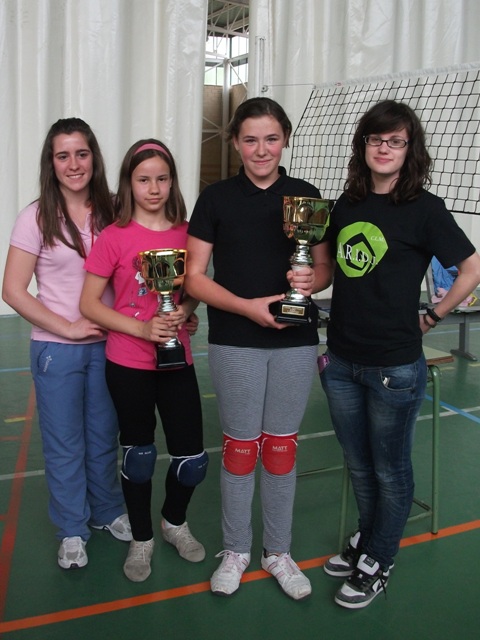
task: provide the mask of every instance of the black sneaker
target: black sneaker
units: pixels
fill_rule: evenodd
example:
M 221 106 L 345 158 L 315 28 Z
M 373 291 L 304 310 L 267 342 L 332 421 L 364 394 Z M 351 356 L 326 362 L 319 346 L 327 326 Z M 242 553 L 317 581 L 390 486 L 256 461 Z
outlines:
M 357 566 L 350 577 L 346 580 L 335 596 L 335 602 L 341 606 L 352 609 L 362 608 L 367 606 L 382 590 L 386 593 L 386 588 L 390 572 L 390 570 L 382 571 L 378 562 L 365 554 L 361 554 Z
M 347 547 L 343 552 L 330 558 L 324 565 L 324 571 L 329 575 L 337 577 L 349 577 L 353 572 L 361 555 L 361 551 L 359 543 L 360 539 L 360 533 L 358 530 L 350 539 Z

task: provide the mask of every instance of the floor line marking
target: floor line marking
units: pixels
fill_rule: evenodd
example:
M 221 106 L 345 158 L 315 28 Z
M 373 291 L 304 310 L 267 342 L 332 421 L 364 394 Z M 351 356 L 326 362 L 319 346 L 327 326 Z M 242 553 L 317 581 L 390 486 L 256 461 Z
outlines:
M 0 622 L 0 633 L 4 633 L 54 624 L 127 609 L 209 591 L 211 584 L 207 581 L 194 584 L 118 600 L 35 616 L 15 620 Z M 440 539 L 474 530 L 480 529 L 480 519 L 442 529 L 436 534 L 426 533 L 404 538 L 401 542 L 401 547 L 406 547 L 427 542 L 431 542 Z M 304 570 L 321 567 L 332 554 L 299 562 L 298 566 Z M 269 574 L 262 570 L 256 570 L 245 573 L 242 582 L 246 583 L 271 578 Z
M 447 403 L 440 401 L 440 406 L 448 410 L 452 411 L 461 416 L 465 417 L 473 422 L 480 423 L 480 417 L 475 416 L 468 413 L 461 409 Z M 433 397 L 426 394 L 425 398 L 433 402 Z
M 5 481 L 9 481 L 19 477 L 24 478 L 31 478 L 45 475 L 45 469 L 36 469 L 38 470 L 27 471 L 20 473 L 0 474 L 0 482 Z M 306 434 L 301 434 L 297 437 L 299 441 L 314 439 L 332 436 L 336 433 L 332 430 L 328 430 Z M 459 411 L 463 411 L 463 413 L 471 412 L 480 410 L 479 406 L 456 411 L 452 408 L 440 413 L 440 417 L 451 417 L 456 415 Z M 222 446 L 210 447 L 206 448 L 207 453 L 212 454 L 220 453 L 222 450 Z M 418 417 L 416 422 L 431 421 L 432 419 L 432 414 L 427 414 Z M 157 460 L 165 460 L 170 459 L 170 455 L 166 453 L 157 455 Z M 2 439 L 0 435 L 0 443 Z M 121 465 L 121 461 L 119 461 L 119 465 Z
M 0 374 L 3 373 L 15 373 L 30 372 L 30 367 L 22 367 L 18 368 L 4 368 L 0 369 Z
M 9 503 L 5 517 L 5 524 L 0 545 L 0 622 L 3 618 L 7 595 L 7 591 L 11 569 L 19 517 L 24 479 L 22 475 L 25 471 L 27 464 L 28 452 L 31 439 L 32 426 L 35 409 L 35 395 L 33 383 L 31 384 L 26 413 L 24 426 L 21 438 L 21 442 L 15 468 L 15 477 L 12 484 Z

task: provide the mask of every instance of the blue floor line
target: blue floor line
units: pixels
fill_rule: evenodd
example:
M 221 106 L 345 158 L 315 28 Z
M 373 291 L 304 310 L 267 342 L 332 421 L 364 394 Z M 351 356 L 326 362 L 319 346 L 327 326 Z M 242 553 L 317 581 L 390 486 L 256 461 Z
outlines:
M 476 423 L 480 424 L 480 417 L 478 417 L 462 410 L 452 405 L 440 401 L 440 405 L 444 408 L 464 417 Z M 427 394 L 426 393 L 425 398 L 430 401 L 433 401 L 433 397 Z

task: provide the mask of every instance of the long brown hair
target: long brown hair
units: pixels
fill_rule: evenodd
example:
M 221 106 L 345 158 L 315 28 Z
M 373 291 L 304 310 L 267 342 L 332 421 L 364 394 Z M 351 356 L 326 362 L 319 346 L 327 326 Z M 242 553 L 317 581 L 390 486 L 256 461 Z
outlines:
M 125 227 L 132 219 L 135 206 L 131 181 L 133 172 L 140 163 L 150 158 L 157 156 L 164 160 L 169 168 L 172 184 L 169 197 L 165 205 L 165 218 L 176 227 L 186 220 L 187 213 L 184 199 L 180 190 L 177 172 L 173 156 L 165 144 L 156 139 L 151 138 L 138 141 L 132 145 L 126 154 L 120 169 L 118 191 L 115 200 L 115 212 L 118 226 Z M 152 148 L 136 151 L 144 145 L 153 145 L 157 148 Z
M 44 244 L 52 248 L 58 240 L 78 252 L 81 256 L 85 258 L 85 248 L 79 230 L 70 217 L 67 205 L 54 170 L 53 159 L 53 141 L 58 135 L 65 134 L 70 135 L 77 132 L 83 135 L 92 154 L 93 162 L 93 171 L 92 178 L 89 184 L 89 199 L 92 212 L 93 230 L 98 233 L 114 220 L 112 196 L 108 187 L 103 158 L 96 138 L 89 125 L 79 118 L 73 117 L 59 120 L 53 124 L 48 132 L 42 148 L 40 163 L 40 189 L 39 206 L 37 214 L 37 221 L 42 232 Z M 66 227 L 70 237 L 66 237 L 64 232 L 63 221 Z
M 367 111 L 358 122 L 352 143 L 352 154 L 348 166 L 348 175 L 345 187 L 346 193 L 350 201 L 357 202 L 364 199 L 372 188 L 371 172 L 365 160 L 365 136 L 406 129 L 408 134 L 408 150 L 399 177 L 389 194 L 391 200 L 395 203 L 403 202 L 415 199 L 419 195 L 422 188 L 431 183 L 430 170 L 432 161 L 426 148 L 425 134 L 419 118 L 408 105 L 391 100 L 386 100 L 376 104 Z

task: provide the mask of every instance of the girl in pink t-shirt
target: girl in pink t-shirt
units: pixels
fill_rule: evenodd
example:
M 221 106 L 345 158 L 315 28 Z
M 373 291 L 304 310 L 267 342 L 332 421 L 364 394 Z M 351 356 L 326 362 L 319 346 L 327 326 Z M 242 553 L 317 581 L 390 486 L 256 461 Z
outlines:
M 116 413 L 105 382 L 105 332 L 102 327 L 82 316 L 78 305 L 85 275 L 84 262 L 97 236 L 114 218 L 111 194 L 108 189 L 103 161 L 98 143 L 89 125 L 79 118 L 58 119 L 51 127 L 43 145 L 40 166 L 40 198 L 21 212 L 12 231 L 3 284 L 3 299 L 32 325 L 30 353 L 49 494 L 49 515 L 56 527 L 59 541 L 58 563 L 63 569 L 80 568 L 88 563 L 86 544 L 91 535 L 90 527 L 109 530 L 119 540 L 131 541 L 131 533 L 118 476 L 118 426 Z M 36 298 L 27 289 L 34 276 L 38 292 Z
M 80 305 L 83 314 L 108 330 L 106 377 L 119 419 L 121 444 L 123 449 L 122 484 L 133 536 L 124 566 L 124 574 L 134 582 L 144 581 L 150 574 L 154 540 L 151 513 L 152 478 L 157 454 L 155 444 L 156 408 L 160 416 L 171 461 L 166 477 L 161 529 L 163 539 L 176 547 L 180 556 L 192 562 L 202 561 L 205 556 L 204 546 L 192 536 L 186 521 L 186 510 L 195 488 L 205 477 L 208 459 L 203 447 L 203 432 L 200 396 L 190 348 L 189 330 L 193 333 L 197 321 L 194 311 L 198 303 L 181 290 L 187 233 L 186 209 L 179 187 L 175 163 L 169 149 L 157 139 L 139 140 L 128 151 L 121 166 L 116 204 L 117 221 L 101 233 L 85 265 L 87 272 Z M 162 266 L 142 267 L 142 256 L 146 251 L 170 255 L 167 271 L 172 268 L 177 276 L 169 310 L 159 310 L 159 302 L 166 297 L 165 286 L 161 287 L 162 295 L 156 295 L 153 275 L 164 275 Z M 114 287 L 114 301 L 112 309 L 101 300 L 108 283 Z M 171 258 L 174 254 L 179 258 L 176 262 Z

